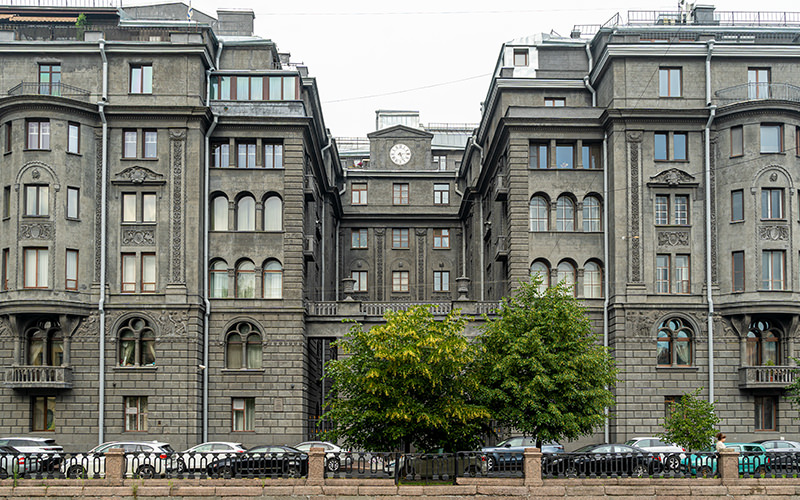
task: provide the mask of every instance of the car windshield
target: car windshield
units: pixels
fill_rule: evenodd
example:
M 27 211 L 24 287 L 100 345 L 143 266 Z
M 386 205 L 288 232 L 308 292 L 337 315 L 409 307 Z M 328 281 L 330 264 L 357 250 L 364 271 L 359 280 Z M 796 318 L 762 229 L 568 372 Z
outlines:
M 629 440 L 624 443 L 624 444 L 630 446 L 635 445 L 637 441 L 638 440 Z
M 593 449 L 597 447 L 600 445 L 587 445 L 574 450 L 575 453 L 584 453 L 589 452 L 595 450 Z
M 174 451 L 170 445 L 169 444 L 165 444 L 160 447 L 163 451 L 164 451 L 168 453 L 174 453 Z

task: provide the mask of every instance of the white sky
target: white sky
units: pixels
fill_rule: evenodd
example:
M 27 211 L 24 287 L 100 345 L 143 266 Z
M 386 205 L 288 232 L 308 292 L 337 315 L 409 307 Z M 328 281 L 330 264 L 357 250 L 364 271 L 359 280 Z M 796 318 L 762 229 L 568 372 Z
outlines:
M 255 14 L 255 34 L 274 41 L 281 52 L 291 52 L 293 62 L 304 62 L 309 68 L 309 73 L 317 79 L 326 125 L 335 137 L 364 136 L 375 129 L 375 109 L 419 110 L 421 123 L 477 123 L 480 116 L 480 103 L 485 97 L 502 43 L 519 37 L 553 30 L 567 37 L 575 24 L 602 24 L 618 11 L 626 21 L 628 10 L 677 10 L 677 2 L 646 0 L 562 0 L 554 2 L 541 0 L 405 0 L 393 2 L 369 0 L 306 0 L 283 2 L 260 0 L 233 0 L 224 3 L 210 0 L 192 0 L 193 8 L 216 18 L 216 8 L 251 8 Z M 746 0 L 699 0 L 697 4 L 715 4 L 718 11 L 800 11 L 800 4 L 786 0 L 775 0 L 763 3 Z M 125 4 L 142 4 L 132 0 L 125 0 Z

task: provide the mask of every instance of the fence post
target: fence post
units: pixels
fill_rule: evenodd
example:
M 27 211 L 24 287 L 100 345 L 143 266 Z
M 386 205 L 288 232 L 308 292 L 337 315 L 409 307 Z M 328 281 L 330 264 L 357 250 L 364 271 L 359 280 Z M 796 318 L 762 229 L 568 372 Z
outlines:
M 110 448 L 105 454 L 105 478 L 107 483 L 117 485 L 121 485 L 125 475 L 125 457 L 123 449 L 119 448 Z
M 527 486 L 540 486 L 543 484 L 542 475 L 542 454 L 540 448 L 525 448 L 523 453 L 524 465 L 524 484 Z
M 738 457 L 740 452 L 731 448 L 723 448 L 718 453 L 718 473 L 724 484 L 739 479 Z
M 308 469 L 308 475 L 306 484 L 313 485 L 320 485 L 324 484 L 325 464 L 325 452 L 324 448 L 318 447 L 313 447 L 309 450 Z

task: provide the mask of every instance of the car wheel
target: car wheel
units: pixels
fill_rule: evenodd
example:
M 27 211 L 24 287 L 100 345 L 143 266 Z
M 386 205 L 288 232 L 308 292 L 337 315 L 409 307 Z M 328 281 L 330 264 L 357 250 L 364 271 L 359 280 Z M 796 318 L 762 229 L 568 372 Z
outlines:
M 79 465 L 71 465 L 67 470 L 66 474 L 67 478 L 86 478 L 86 470 L 83 466 Z
M 760 476 L 765 476 L 766 474 L 766 467 L 763 465 L 759 465 L 755 470 L 755 475 Z
M 487 463 L 487 469 L 490 471 L 494 470 L 495 466 L 495 458 L 491 456 L 488 456 L 486 461 Z
M 697 469 L 697 476 L 700 477 L 711 477 L 712 475 L 712 470 L 710 466 L 702 466 Z
M 155 468 L 152 465 L 146 464 L 139 467 L 136 472 L 136 478 L 148 479 L 153 478 L 156 474 Z
M 632 476 L 635 477 L 643 477 L 648 475 L 648 471 L 646 466 L 642 464 L 638 464 L 633 468 L 632 472 Z
M 327 460 L 327 462 L 326 467 L 328 471 L 333 472 L 338 472 L 340 468 L 341 465 L 340 460 L 338 457 L 332 457 Z
M 680 468 L 680 461 L 679 456 L 671 455 L 666 458 L 665 462 L 665 466 L 668 470 L 675 471 Z
M 464 472 L 464 476 L 473 477 L 474 477 L 478 476 L 479 472 L 479 470 L 478 466 L 474 465 L 470 465 L 465 468 Z

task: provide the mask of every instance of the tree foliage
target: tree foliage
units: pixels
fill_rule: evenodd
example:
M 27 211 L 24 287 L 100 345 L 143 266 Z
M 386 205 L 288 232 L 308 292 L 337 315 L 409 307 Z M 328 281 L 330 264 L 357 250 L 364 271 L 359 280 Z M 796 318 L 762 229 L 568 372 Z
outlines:
M 688 450 L 698 451 L 707 449 L 713 445 L 713 439 L 718 430 L 716 426 L 721 420 L 715 413 L 714 405 L 710 402 L 699 397 L 701 387 L 692 392 L 686 393 L 677 401 L 671 404 L 669 413 L 665 420 L 664 427 L 665 431 L 658 437 L 667 442 L 674 443 Z
M 590 434 L 604 423 L 607 417 L 604 409 L 615 404 L 611 389 L 616 383 L 616 370 L 614 361 L 606 348 L 600 345 L 585 311 L 565 285 L 540 290 L 540 280 L 534 276 L 532 283 L 521 283 L 516 295 L 501 302 L 496 320 L 488 318 L 478 342 L 479 348 L 477 367 L 482 386 L 481 399 L 498 423 L 536 438 L 539 443 L 556 440 L 571 439 Z
M 374 326 L 365 332 L 359 323 L 353 324 L 347 337 L 337 343 L 342 357 L 327 364 L 328 375 L 333 381 L 333 390 L 325 417 L 334 422 L 334 428 L 325 435 L 330 440 L 342 439 L 347 446 L 375 451 L 402 448 L 413 444 L 419 449 L 445 448 L 450 451 L 470 449 L 476 445 L 489 415 L 483 407 L 474 403 L 471 397 L 479 385 L 468 368 L 474 360 L 475 348 L 462 334 L 466 321 L 456 310 L 441 321 L 436 321 L 428 306 L 414 306 L 405 311 L 386 312 L 385 324 Z
M 788 399 L 791 405 L 796 409 L 800 409 L 800 368 L 793 368 L 792 371 L 794 378 L 793 382 L 786 386 L 786 389 L 783 396 Z M 792 358 L 796 365 L 800 366 L 800 358 Z M 794 419 L 800 418 L 795 416 Z

